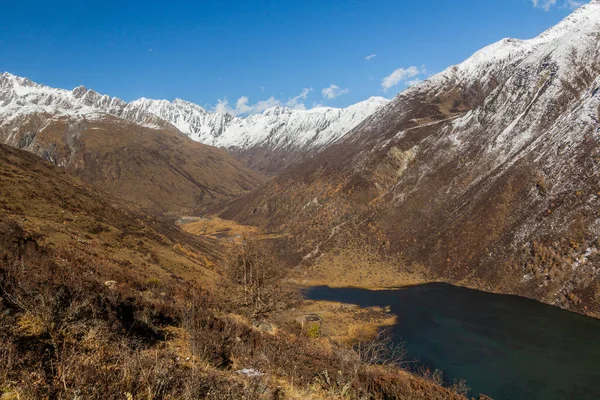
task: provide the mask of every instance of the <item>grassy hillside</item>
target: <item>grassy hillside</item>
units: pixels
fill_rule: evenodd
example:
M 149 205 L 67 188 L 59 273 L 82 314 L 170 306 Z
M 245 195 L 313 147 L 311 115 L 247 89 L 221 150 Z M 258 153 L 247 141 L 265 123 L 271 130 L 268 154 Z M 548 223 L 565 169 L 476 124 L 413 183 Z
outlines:
M 267 253 L 237 253 L 226 268 L 217 239 L 193 237 L 168 223 L 149 216 L 135 206 L 94 188 L 32 154 L 0 144 L 0 394 L 3 399 L 119 398 L 128 399 L 281 399 L 358 398 L 381 399 L 438 399 L 463 398 L 428 378 L 418 377 L 394 366 L 366 363 L 355 351 L 290 323 L 272 323 L 294 303 L 282 281 L 260 280 L 249 291 L 261 295 L 249 302 L 244 301 L 246 286 L 238 283 L 230 272 L 237 265 L 256 261 L 252 268 L 276 268 L 280 277 L 286 268 Z M 266 297 L 275 300 L 267 313 L 264 307 Z
M 263 177 L 245 167 L 225 151 L 195 142 L 173 128 L 165 127 L 152 129 L 110 116 L 97 120 L 80 120 L 63 117 L 53 118 L 40 114 L 33 114 L 15 120 L 0 131 L 0 138 L 4 137 L 6 143 L 35 153 L 57 165 L 64 167 L 97 187 L 136 203 L 153 212 L 171 212 L 177 214 L 198 212 L 253 189 L 264 181 Z

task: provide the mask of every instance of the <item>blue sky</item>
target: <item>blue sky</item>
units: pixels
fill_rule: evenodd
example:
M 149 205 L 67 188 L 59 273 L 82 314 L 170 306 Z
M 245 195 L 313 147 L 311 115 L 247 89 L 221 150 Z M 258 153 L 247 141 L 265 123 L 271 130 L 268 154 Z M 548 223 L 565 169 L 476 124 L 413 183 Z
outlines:
M 359 0 L 151 1 L 27 1 L 0 0 L 0 70 L 27 77 L 39 83 L 69 89 L 81 85 L 130 101 L 140 97 L 173 99 L 179 97 L 212 109 L 228 110 L 235 113 L 252 113 L 274 104 L 311 108 L 315 105 L 346 106 L 375 95 L 392 97 L 410 81 L 424 78 L 464 59 L 480 48 L 505 37 L 531 38 L 560 21 L 581 1 L 569 0 Z

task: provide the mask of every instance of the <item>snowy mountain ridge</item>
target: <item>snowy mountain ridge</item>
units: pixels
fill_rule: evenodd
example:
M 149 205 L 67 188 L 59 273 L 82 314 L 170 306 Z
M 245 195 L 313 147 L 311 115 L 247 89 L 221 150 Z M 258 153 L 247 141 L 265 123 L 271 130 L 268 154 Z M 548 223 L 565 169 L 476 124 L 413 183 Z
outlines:
M 449 80 L 479 80 L 508 66 L 515 67 L 533 53 L 551 55 L 554 60 L 558 59 L 555 49 L 561 50 L 567 48 L 577 48 L 577 42 L 572 42 L 573 37 L 597 29 L 600 18 L 600 0 L 592 0 L 591 2 L 580 7 L 556 25 L 546 30 L 536 37 L 526 40 L 511 38 L 506 38 L 485 47 L 476 52 L 470 57 L 461 63 L 450 67 L 401 93 L 401 95 L 409 95 L 413 93 L 432 89 Z M 571 41 L 574 46 L 570 46 L 566 43 L 560 46 L 558 41 Z M 586 44 L 581 42 L 579 48 Z M 561 58 L 567 54 L 560 54 Z M 546 47 L 547 51 L 542 50 Z
M 144 114 L 150 113 L 171 123 L 194 140 L 215 146 L 242 150 L 263 145 L 273 149 L 290 148 L 315 148 L 325 146 L 337 140 L 368 116 L 387 104 L 389 100 L 379 97 L 372 97 L 364 101 L 344 108 L 321 107 L 308 110 L 298 110 L 282 107 L 273 107 L 261 113 L 245 117 L 233 117 L 227 114 L 211 113 L 196 105 L 179 99 L 173 101 L 140 99 L 129 104 L 128 108 L 138 110 Z
M 151 128 L 172 126 L 196 141 L 213 146 L 226 148 L 239 156 L 246 163 L 268 173 L 277 173 L 290 164 L 312 156 L 339 140 L 369 117 L 378 118 L 375 114 L 386 106 L 393 107 L 387 99 L 374 97 L 346 108 L 319 107 L 306 111 L 274 106 L 260 114 L 240 117 L 208 111 L 199 105 L 179 99 L 173 101 L 142 98 L 128 103 L 120 99 L 101 94 L 81 86 L 70 91 L 39 85 L 27 79 L 5 73 L 0 75 L 0 127 L 6 132 L 16 130 L 34 112 L 48 117 L 67 116 L 72 118 L 101 119 L 111 115 Z M 557 82 L 573 73 L 573 61 L 587 53 L 589 61 L 593 59 L 594 40 L 600 29 L 600 0 L 595 0 L 578 9 L 561 22 L 532 39 L 524 40 L 507 38 L 481 49 L 459 65 L 452 66 L 422 82 L 401 92 L 396 98 L 404 101 L 419 97 L 432 98 L 458 87 L 471 87 L 470 91 L 454 92 L 463 97 L 451 99 L 442 112 L 454 120 L 455 135 L 472 125 L 478 123 L 477 114 L 493 119 L 490 113 L 478 110 L 467 111 L 484 98 L 477 97 L 495 90 L 508 102 L 514 89 L 505 86 L 497 88 L 498 82 L 507 82 L 515 87 L 532 86 L 531 100 L 542 89 L 551 103 L 560 96 L 562 88 Z M 514 127 L 508 127 L 491 146 L 509 145 L 505 149 L 510 153 L 520 148 L 509 144 L 526 136 L 509 134 Z M 407 110 L 398 108 L 398 115 L 405 114 Z M 463 105 L 454 110 L 452 102 Z M 373 128 L 371 135 L 378 136 L 378 132 Z M 589 64 L 584 57 L 580 64 Z M 542 78 L 539 78 L 540 69 L 544 69 Z M 583 108 L 592 110 L 591 103 Z
M 54 117 L 65 116 L 74 118 L 103 119 L 107 114 L 131 121 L 144 126 L 153 128 L 170 124 L 194 140 L 204 144 L 236 150 L 245 150 L 258 146 L 268 149 L 316 148 L 328 145 L 341 137 L 368 116 L 388 103 L 387 99 L 374 97 L 346 108 L 321 107 L 308 110 L 297 110 L 281 107 L 275 107 L 258 114 L 245 117 L 234 117 L 230 115 L 207 111 L 199 105 L 179 99 L 172 101 L 141 98 L 128 103 L 118 98 L 100 94 L 94 91 L 81 86 L 71 90 L 57 89 L 35 83 L 30 80 L 4 72 L 0 77 L 0 126 L 5 126 L 16 118 L 36 113 L 47 114 Z

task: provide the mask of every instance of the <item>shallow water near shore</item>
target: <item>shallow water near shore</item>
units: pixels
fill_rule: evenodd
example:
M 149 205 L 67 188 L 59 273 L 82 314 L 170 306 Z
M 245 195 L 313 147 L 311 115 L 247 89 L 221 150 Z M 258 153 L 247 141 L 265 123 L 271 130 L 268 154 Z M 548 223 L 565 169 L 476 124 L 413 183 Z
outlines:
M 434 283 L 397 289 L 375 291 L 353 288 L 314 287 L 307 290 L 306 297 L 311 300 L 334 301 L 358 305 L 362 307 L 389 306 L 398 319 L 392 330 L 395 341 L 404 342 L 409 354 L 432 369 L 441 369 L 447 382 L 457 378 L 464 378 L 471 389 L 468 395 L 473 396 L 483 393 L 497 400 L 522 399 L 600 399 L 600 320 L 587 317 L 517 296 L 492 294 L 440 283 Z

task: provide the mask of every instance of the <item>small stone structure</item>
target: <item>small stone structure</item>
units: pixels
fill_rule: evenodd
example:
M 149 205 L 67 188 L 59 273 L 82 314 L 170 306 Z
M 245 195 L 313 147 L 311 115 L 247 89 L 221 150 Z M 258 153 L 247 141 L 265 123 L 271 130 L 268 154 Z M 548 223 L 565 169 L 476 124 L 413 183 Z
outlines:
M 323 318 L 316 314 L 307 314 L 297 319 L 303 329 L 307 326 L 307 328 L 312 326 L 317 325 L 320 330 L 321 327 L 323 322 Z

